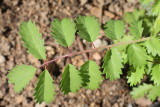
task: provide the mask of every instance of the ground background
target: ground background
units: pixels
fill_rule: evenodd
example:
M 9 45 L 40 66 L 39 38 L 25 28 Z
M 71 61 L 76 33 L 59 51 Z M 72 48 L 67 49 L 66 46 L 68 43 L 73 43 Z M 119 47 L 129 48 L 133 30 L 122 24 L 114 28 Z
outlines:
M 75 18 L 79 15 L 95 15 L 103 25 L 107 20 L 112 19 L 121 19 L 122 15 L 127 11 L 131 11 L 135 8 L 139 7 L 138 1 L 130 2 L 126 0 L 0 0 L 0 107 L 57 107 L 141 107 L 141 106 L 145 107 L 150 106 L 155 107 L 152 102 L 144 98 L 136 100 L 132 99 L 129 93 L 131 89 L 128 85 L 125 79 L 125 74 L 121 79 L 114 81 L 104 80 L 100 88 L 94 91 L 82 89 L 76 94 L 63 95 L 59 90 L 59 85 L 61 74 L 66 63 L 65 59 L 57 61 L 56 64 L 49 65 L 50 72 L 55 82 L 57 94 L 54 101 L 50 104 L 41 103 L 37 105 L 33 99 L 33 89 L 35 86 L 35 82 L 37 78 L 41 71 L 38 71 L 33 79 L 23 92 L 19 94 L 14 92 L 13 85 L 9 84 L 6 77 L 7 71 L 12 69 L 15 65 L 26 64 L 30 64 L 38 66 L 42 63 L 34 58 L 29 54 L 27 54 L 26 49 L 22 46 L 22 42 L 18 33 L 18 26 L 24 21 L 32 20 L 39 26 L 45 40 L 45 44 L 47 52 L 48 59 L 52 59 L 58 56 L 65 54 L 67 50 L 55 43 L 51 37 L 50 30 L 50 23 L 56 18 L 61 19 L 65 17 Z M 91 44 L 85 42 L 77 38 L 78 42 L 75 42 L 73 46 L 71 47 L 73 51 L 77 51 L 91 48 Z M 80 67 L 84 62 L 87 55 L 84 54 L 72 57 L 72 63 L 78 67 Z M 99 39 L 95 43 L 96 46 L 105 45 L 110 44 L 110 42 L 104 35 L 103 31 L 101 31 Z M 104 52 L 99 53 L 94 51 L 91 56 L 99 65 L 104 54 Z M 82 45 L 84 43 L 87 45 Z

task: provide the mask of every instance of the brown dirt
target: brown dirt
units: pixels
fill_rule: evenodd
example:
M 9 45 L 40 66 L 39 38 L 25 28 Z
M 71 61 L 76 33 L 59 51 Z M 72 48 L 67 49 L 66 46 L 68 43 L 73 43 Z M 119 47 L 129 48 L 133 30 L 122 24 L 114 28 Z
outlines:
M 132 11 L 134 7 L 138 7 L 137 2 L 135 1 L 131 3 L 127 2 L 127 0 L 11 0 L 0 0 L 0 107 L 34 107 L 32 106 L 41 107 L 129 107 L 144 106 L 146 102 L 145 101 L 149 102 L 146 107 L 152 103 L 145 99 L 140 99 L 140 103 L 132 99 L 129 93 L 130 89 L 125 79 L 123 79 L 125 76 L 118 80 L 113 81 L 105 80 L 99 89 L 93 91 L 89 90 L 82 89 L 77 93 L 71 93 L 67 95 L 63 95 L 59 90 L 59 85 L 62 71 L 66 63 L 65 59 L 57 61 L 56 64 L 49 65 L 50 72 L 52 75 L 55 82 L 56 89 L 57 93 L 55 100 L 50 104 L 41 103 L 40 105 L 35 103 L 33 99 L 33 90 L 35 86 L 35 82 L 37 78 L 41 71 L 38 71 L 33 79 L 27 86 L 22 93 L 15 93 L 13 89 L 13 85 L 8 83 L 6 76 L 8 72 L 7 71 L 12 69 L 15 65 L 26 64 L 31 64 L 35 66 L 39 66 L 42 62 L 38 61 L 29 54 L 27 54 L 26 49 L 22 46 L 22 42 L 18 33 L 18 26 L 24 21 L 32 20 L 39 26 L 45 40 L 45 44 L 47 52 L 48 59 L 52 59 L 58 56 L 60 56 L 66 53 L 66 49 L 55 43 L 50 34 L 50 23 L 56 18 L 61 19 L 65 17 L 75 18 L 79 15 L 95 15 L 103 25 L 106 21 L 110 19 L 120 19 L 124 12 L 128 11 Z M 85 55 L 80 55 L 72 57 L 72 63 L 78 67 L 79 67 L 84 63 L 85 59 Z M 93 55 L 93 59 L 97 61 L 99 65 L 104 53 L 103 51 L 102 54 L 95 52 Z M 71 47 L 73 51 L 77 51 L 81 50 L 76 41 L 72 47 Z M 99 40 L 104 42 L 105 44 L 109 44 L 107 39 L 101 39 L 105 37 L 102 31 Z M 86 44 L 84 49 L 91 47 L 91 44 Z M 80 40 L 80 44 L 86 43 Z

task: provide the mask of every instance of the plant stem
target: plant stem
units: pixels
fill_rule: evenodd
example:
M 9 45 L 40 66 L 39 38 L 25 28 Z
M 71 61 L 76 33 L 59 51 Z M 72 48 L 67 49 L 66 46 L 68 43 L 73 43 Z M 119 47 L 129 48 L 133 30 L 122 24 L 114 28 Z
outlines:
M 96 48 L 86 50 L 82 51 L 79 51 L 74 53 L 70 53 L 56 58 L 52 60 L 48 61 L 44 63 L 38 67 L 36 68 L 40 68 L 46 65 L 47 64 L 49 64 L 63 58 L 69 57 L 81 54 L 86 53 L 88 53 L 100 50 L 101 49 L 105 49 L 109 50 L 111 48 L 122 45 L 126 45 L 136 43 L 145 41 L 150 39 L 150 37 L 146 37 L 148 38 L 143 38 L 138 40 L 123 42 L 121 42 L 114 44 L 106 46 L 104 46 Z
M 67 62 L 71 63 L 71 61 L 70 57 L 66 57 L 68 58 L 67 61 Z M 71 53 L 71 51 L 69 47 L 68 48 L 68 52 Z

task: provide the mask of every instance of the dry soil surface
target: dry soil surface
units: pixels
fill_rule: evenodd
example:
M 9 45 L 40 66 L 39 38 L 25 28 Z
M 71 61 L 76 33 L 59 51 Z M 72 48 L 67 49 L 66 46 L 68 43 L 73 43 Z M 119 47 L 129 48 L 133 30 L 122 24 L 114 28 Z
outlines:
M 132 99 L 129 93 L 131 89 L 127 83 L 124 74 L 121 79 L 113 81 L 104 80 L 99 89 L 93 91 L 84 89 L 79 90 L 77 93 L 71 93 L 67 95 L 63 95 L 60 91 L 59 87 L 61 75 L 65 65 L 67 64 L 66 59 L 59 60 L 55 63 L 48 66 L 48 68 L 55 82 L 56 90 L 57 94 L 55 100 L 50 104 L 46 104 L 44 103 L 40 104 L 36 104 L 34 100 L 33 93 L 36 82 L 41 70 L 37 71 L 36 75 L 21 93 L 16 93 L 13 89 L 13 85 L 9 84 L 6 76 L 8 73 L 7 71 L 11 70 L 16 65 L 27 64 L 31 64 L 35 66 L 40 66 L 43 62 L 37 60 L 31 55 L 27 53 L 25 48 L 22 46 L 22 42 L 20 37 L 18 34 L 18 26 L 24 21 L 32 20 L 38 25 L 45 41 L 45 45 L 47 52 L 48 60 L 52 59 L 58 56 L 66 54 L 67 49 L 60 46 L 52 39 L 50 32 L 50 25 L 52 21 L 56 18 L 61 19 L 67 17 L 75 19 L 74 18 L 80 15 L 91 15 L 96 16 L 99 20 L 102 25 L 108 20 L 113 19 L 121 19 L 122 15 L 127 11 L 131 11 L 135 8 L 139 7 L 138 1 L 130 2 L 126 1 L 128 0 L 0 0 L 0 107 L 133 107 L 142 106 L 146 107 L 152 104 L 151 102 L 144 98 L 136 100 Z M 74 51 L 78 51 L 88 49 L 92 47 L 91 44 L 85 42 L 78 38 L 77 39 L 78 42 L 74 42 L 74 45 L 70 48 Z M 87 54 L 73 56 L 71 62 L 78 67 L 79 67 L 83 64 L 87 57 Z M 99 39 L 95 42 L 95 46 L 106 45 L 110 44 L 110 42 L 104 35 L 103 31 L 101 31 Z M 101 65 L 101 61 L 106 51 L 100 53 L 96 52 L 92 53 L 92 59 Z

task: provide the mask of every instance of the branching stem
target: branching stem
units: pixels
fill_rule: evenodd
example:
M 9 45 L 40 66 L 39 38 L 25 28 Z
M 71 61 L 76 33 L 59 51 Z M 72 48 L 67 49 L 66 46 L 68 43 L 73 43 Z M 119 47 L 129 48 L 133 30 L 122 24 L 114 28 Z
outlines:
M 48 64 L 49 64 L 63 58 L 69 57 L 81 54 L 86 53 L 88 53 L 100 50 L 101 49 L 105 49 L 109 50 L 109 49 L 117 46 L 131 44 L 145 41 L 150 39 L 150 37 L 146 37 L 148 38 L 143 38 L 138 40 L 123 42 L 121 42 L 114 44 L 106 46 L 104 46 L 96 48 L 86 50 L 82 51 L 74 52 L 76 53 L 71 53 L 61 56 L 49 61 L 45 62 L 41 65 L 38 67 L 36 68 L 41 68 Z

